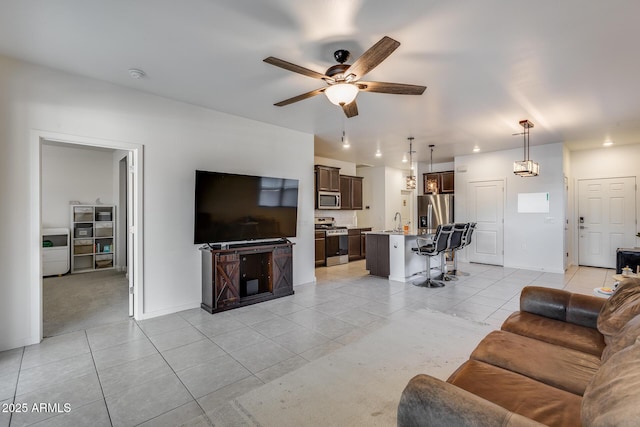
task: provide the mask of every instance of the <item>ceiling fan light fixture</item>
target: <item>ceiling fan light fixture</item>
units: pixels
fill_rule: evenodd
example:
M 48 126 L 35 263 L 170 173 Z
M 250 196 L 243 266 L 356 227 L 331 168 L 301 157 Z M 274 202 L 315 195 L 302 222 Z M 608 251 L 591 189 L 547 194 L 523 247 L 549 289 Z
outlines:
M 327 97 L 331 103 L 341 106 L 343 105 L 347 105 L 354 101 L 357 95 L 359 90 L 357 86 L 353 84 L 347 83 L 337 83 L 328 87 L 324 92 Z

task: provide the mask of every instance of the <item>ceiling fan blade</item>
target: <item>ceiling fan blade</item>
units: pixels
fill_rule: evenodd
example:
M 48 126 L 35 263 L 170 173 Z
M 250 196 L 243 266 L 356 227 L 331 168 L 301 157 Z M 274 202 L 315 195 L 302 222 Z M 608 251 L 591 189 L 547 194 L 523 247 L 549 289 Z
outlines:
M 275 106 L 279 106 L 279 107 L 291 104 L 317 95 L 325 91 L 326 88 L 321 88 L 314 90 L 285 100 L 284 100 L 274 104 Z
M 357 85 L 361 91 L 393 94 L 412 95 L 421 95 L 426 90 L 426 86 L 414 85 L 398 83 L 376 82 L 367 82 L 357 81 Z
M 344 112 L 348 119 L 349 118 L 359 115 L 358 114 L 358 110 L 357 105 L 355 100 L 350 103 L 342 106 Z
M 345 74 L 354 74 L 356 79 L 362 78 L 367 73 L 377 66 L 393 52 L 400 44 L 399 42 L 389 37 L 385 36 L 383 38 L 370 48 L 351 65 Z
M 330 77 L 312 70 L 303 67 L 271 56 L 262 60 L 267 63 L 284 69 L 290 71 L 294 72 L 310 77 L 318 79 L 324 79 L 332 82 L 335 80 Z

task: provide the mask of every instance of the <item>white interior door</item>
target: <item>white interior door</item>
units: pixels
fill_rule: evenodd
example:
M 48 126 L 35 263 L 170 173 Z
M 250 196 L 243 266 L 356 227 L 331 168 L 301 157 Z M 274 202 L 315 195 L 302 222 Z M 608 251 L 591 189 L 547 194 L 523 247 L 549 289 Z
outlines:
M 617 248 L 633 247 L 635 243 L 636 215 L 636 190 L 635 177 L 618 178 L 578 180 L 578 203 L 579 265 L 610 268 L 615 268 L 615 256 Z
M 467 203 L 469 214 L 469 221 L 477 223 L 475 231 L 472 237 L 472 242 L 467 249 L 467 255 L 470 262 L 498 265 L 503 265 L 504 261 L 504 180 L 495 180 L 491 181 L 469 182 Z

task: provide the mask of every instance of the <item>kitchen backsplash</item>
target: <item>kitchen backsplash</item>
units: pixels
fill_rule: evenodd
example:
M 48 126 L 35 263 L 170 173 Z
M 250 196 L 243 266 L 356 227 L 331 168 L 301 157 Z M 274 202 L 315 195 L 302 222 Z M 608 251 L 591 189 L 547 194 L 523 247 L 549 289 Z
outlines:
M 354 226 L 358 225 L 354 215 L 355 211 L 349 210 L 333 210 L 335 211 L 327 210 L 315 210 L 314 215 L 316 217 L 334 217 L 337 226 Z

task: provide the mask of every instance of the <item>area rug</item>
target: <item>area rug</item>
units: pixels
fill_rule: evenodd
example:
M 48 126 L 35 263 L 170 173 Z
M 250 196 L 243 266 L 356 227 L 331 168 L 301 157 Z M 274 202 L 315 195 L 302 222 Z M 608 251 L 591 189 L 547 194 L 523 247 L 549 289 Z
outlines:
M 396 413 L 400 395 L 410 378 L 419 373 L 425 373 L 445 380 L 469 355 L 482 338 L 494 328 L 488 325 L 437 312 L 423 310 L 409 313 L 362 338 L 319 359 L 313 361 L 290 373 L 234 399 L 224 410 L 228 423 L 268 427 L 273 426 L 396 426 Z

